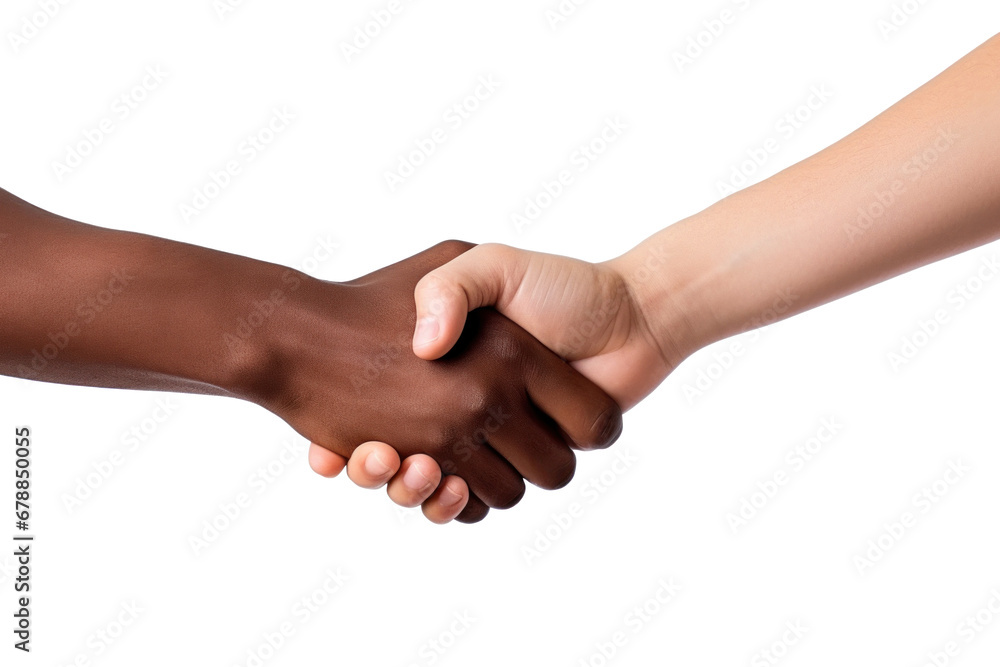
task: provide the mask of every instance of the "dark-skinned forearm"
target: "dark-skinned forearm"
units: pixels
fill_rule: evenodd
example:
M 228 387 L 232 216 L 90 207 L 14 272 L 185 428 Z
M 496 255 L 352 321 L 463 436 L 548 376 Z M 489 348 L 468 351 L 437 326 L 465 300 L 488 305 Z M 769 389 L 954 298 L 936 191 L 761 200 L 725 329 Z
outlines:
M 259 335 L 273 309 L 280 308 L 288 293 L 297 289 L 304 277 L 286 268 L 244 257 L 140 234 L 106 229 L 69 220 L 42 210 L 0 189 L 0 374 L 78 385 L 164 390 L 246 397 L 253 387 L 258 370 L 268 367 L 267 348 Z

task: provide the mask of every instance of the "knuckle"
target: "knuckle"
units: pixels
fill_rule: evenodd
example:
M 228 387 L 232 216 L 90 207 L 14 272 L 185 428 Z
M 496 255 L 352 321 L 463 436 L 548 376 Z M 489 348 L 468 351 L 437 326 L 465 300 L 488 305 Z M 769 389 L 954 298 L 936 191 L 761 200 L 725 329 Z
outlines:
M 597 417 L 586 434 L 587 443 L 580 443 L 589 449 L 601 449 L 609 447 L 618 439 L 622 431 L 622 413 L 617 404 L 612 404 L 604 409 Z
M 475 253 L 494 259 L 502 261 L 504 259 L 509 258 L 515 249 L 507 245 L 499 243 L 485 243 L 477 246 Z
M 523 342 L 510 330 L 507 331 L 498 331 L 492 340 L 492 348 L 493 356 L 499 361 L 505 364 L 512 364 L 519 363 L 526 358 Z
M 439 315 L 444 311 L 448 301 L 454 298 L 455 294 L 452 285 L 440 269 L 436 269 L 421 278 L 417 283 L 414 291 L 415 297 L 420 303 L 423 309 L 434 315 Z
M 434 269 L 423 276 L 418 282 L 416 288 L 418 292 L 439 291 L 447 286 L 447 281 L 440 269 Z
M 449 239 L 436 244 L 433 249 L 444 255 L 451 257 L 455 257 L 464 253 L 475 247 L 475 244 L 455 239 Z
M 466 430 L 470 431 L 475 430 L 479 417 L 484 411 L 497 397 L 497 391 L 490 383 L 481 378 L 476 378 L 466 389 L 462 398 L 461 408 L 466 424 Z
M 470 252 L 469 262 L 475 264 L 485 275 L 490 277 L 496 284 L 509 287 L 508 280 L 513 276 L 521 275 L 524 267 L 523 263 L 525 255 L 525 251 L 507 245 L 496 243 L 487 243 L 479 246 Z M 496 295 L 503 301 L 503 291 Z
M 422 277 L 417 283 L 414 290 L 414 298 L 417 304 L 418 315 L 422 317 L 428 316 L 443 317 L 448 319 L 462 315 L 467 316 L 468 297 L 462 282 L 462 276 L 443 266 Z

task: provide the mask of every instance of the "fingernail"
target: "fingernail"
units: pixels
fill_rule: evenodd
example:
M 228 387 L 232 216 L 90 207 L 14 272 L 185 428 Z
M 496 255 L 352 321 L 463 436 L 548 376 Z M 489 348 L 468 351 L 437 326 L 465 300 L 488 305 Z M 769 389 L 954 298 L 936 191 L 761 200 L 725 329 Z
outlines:
M 390 466 L 383 461 L 376 452 L 373 452 L 366 458 L 364 466 L 367 473 L 375 478 L 381 478 L 388 474 L 391 470 Z
M 458 493 L 449 487 L 445 487 L 441 492 L 439 499 L 440 505 L 444 507 L 450 507 L 459 503 L 462 499 L 462 495 Z
M 424 491 L 430 484 L 430 480 L 420 471 L 419 467 L 415 465 L 411 465 L 405 473 L 403 479 L 404 486 L 414 491 Z
M 415 347 L 420 347 L 425 346 L 435 341 L 439 336 L 440 326 L 437 318 L 431 317 L 426 317 L 420 319 L 417 323 L 413 342 Z

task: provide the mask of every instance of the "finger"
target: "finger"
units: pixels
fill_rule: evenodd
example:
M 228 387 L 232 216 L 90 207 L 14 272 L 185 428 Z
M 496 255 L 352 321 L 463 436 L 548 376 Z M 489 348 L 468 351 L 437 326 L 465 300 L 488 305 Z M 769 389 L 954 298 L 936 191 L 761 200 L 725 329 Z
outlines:
M 523 478 L 511 464 L 494 450 L 489 444 L 481 441 L 474 441 L 472 437 L 465 437 L 455 443 L 452 453 L 462 462 L 458 464 L 450 460 L 442 462 L 441 469 L 447 473 L 461 475 L 468 485 L 471 492 L 490 508 L 499 509 L 507 509 L 517 504 L 526 492 Z
M 422 503 L 422 510 L 426 518 L 436 524 L 445 524 L 455 519 L 465 508 L 470 497 L 468 486 L 462 478 L 452 475 L 444 478 L 438 487 L 429 498 Z M 482 509 L 488 511 L 484 504 Z
M 324 477 L 331 478 L 338 476 L 343 470 L 347 464 L 347 460 L 343 457 L 315 443 L 310 443 L 310 447 L 308 455 L 308 462 L 313 471 Z
M 442 473 L 437 463 L 429 456 L 422 454 L 418 454 L 409 457 L 404 460 L 397 474 L 392 477 L 387 490 L 389 497 L 398 505 L 409 508 L 417 507 L 426 501 L 435 491 L 441 482 Z
M 490 445 L 502 456 L 507 459 L 526 480 L 543 489 L 551 490 L 564 487 L 574 476 L 576 465 L 576 457 L 551 419 L 538 413 L 531 405 L 526 408 L 536 415 L 536 419 L 523 419 L 518 422 L 503 419 L 504 415 L 500 409 L 493 409 L 494 424 L 499 423 L 496 432 L 489 434 Z
M 526 373 L 526 384 L 530 399 L 540 410 L 550 416 L 579 449 L 585 450 L 606 448 L 617 440 L 622 430 L 622 413 L 617 403 L 601 389 L 582 376 L 566 363 L 554 355 L 542 355 L 541 367 Z
M 414 290 L 417 318 L 413 341 L 413 350 L 418 357 L 429 360 L 438 359 L 453 347 L 461 335 L 468 312 L 480 307 L 493 305 L 515 291 L 524 272 L 524 254 L 516 249 L 498 244 L 485 244 L 474 248 L 427 274 L 418 282 Z
M 352 454 L 347 465 L 347 472 L 350 479 L 359 486 L 370 489 L 378 489 L 388 482 L 399 469 L 400 465 L 399 456 L 392 447 L 384 443 L 371 441 L 360 445 Z
M 461 513 L 456 518 L 457 522 L 469 524 L 476 523 L 483 520 L 489 512 L 489 507 L 480 499 L 470 492 L 468 501 Z

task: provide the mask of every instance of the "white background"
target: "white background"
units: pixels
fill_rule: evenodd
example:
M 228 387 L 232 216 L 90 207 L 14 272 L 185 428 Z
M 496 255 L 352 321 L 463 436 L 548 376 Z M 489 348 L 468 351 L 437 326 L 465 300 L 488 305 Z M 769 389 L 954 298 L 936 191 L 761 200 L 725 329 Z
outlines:
M 530 489 L 522 504 L 476 525 L 432 526 L 416 512 L 400 513 L 383 495 L 310 473 L 300 441 L 282 421 L 253 405 L 223 399 L 55 386 L 0 378 L 3 470 L 13 470 L 13 426 L 29 424 L 34 431 L 34 652 L 13 651 L 11 549 L 2 549 L 3 665 L 259 664 L 249 657 L 286 621 L 295 631 L 276 653 L 264 648 L 265 665 L 759 665 L 790 622 L 807 629 L 780 665 L 921 664 L 953 639 L 961 651 L 948 664 L 983 665 L 1000 653 L 1000 617 L 967 642 L 959 625 L 1000 590 L 999 484 L 996 418 L 1000 286 L 988 283 L 959 311 L 948 296 L 971 279 L 996 245 L 950 259 L 746 337 L 747 352 L 721 374 L 715 358 L 729 342 L 701 351 L 626 418 L 625 433 L 614 449 L 580 456 L 576 480 L 557 493 Z M 340 245 L 333 258 L 305 266 L 325 279 L 351 279 L 447 238 L 502 242 L 595 260 L 608 258 L 719 199 L 718 184 L 771 136 L 781 147 L 749 180 L 762 179 L 844 136 L 998 31 L 1000 7 L 984 0 L 908 2 L 915 15 L 888 36 L 878 27 L 894 10 L 887 0 L 727 2 L 589 1 L 553 29 L 546 17 L 552 2 L 404 1 L 401 12 L 349 63 L 341 48 L 386 2 L 247 2 L 221 17 L 210 0 L 153 4 L 106 0 L 67 3 L 45 22 L 33 0 L 8 0 L 0 18 L 1 186 L 41 206 L 95 224 L 140 231 L 301 267 L 328 236 Z M 556 202 L 519 234 L 510 220 L 611 117 L 628 129 Z M 199 215 L 185 223 L 179 209 L 283 106 L 296 117 Z M 383 176 L 438 126 L 448 140 L 394 193 Z M 726 518 L 779 469 L 791 479 L 735 534 Z M 198 556 L 188 542 L 242 491 L 253 503 Z M 888 358 L 940 307 L 950 319 L 908 364 L 894 370 Z M 680 72 L 673 57 L 725 8 L 736 19 Z M 62 180 L 53 167 L 107 116 L 115 128 Z M 844 426 L 807 465 L 796 471 L 785 455 L 812 437 L 828 417 Z M 501 84 L 458 129 L 444 121 L 446 110 L 474 92 L 482 75 Z M 125 462 L 72 512 L 64 501 L 116 449 Z M 855 561 L 906 511 L 918 519 L 869 569 Z M 815 85 L 834 93 L 790 138 L 776 124 L 806 101 Z M 953 460 L 970 470 L 925 512 L 913 497 L 945 473 Z M 158 65 L 167 76 L 122 120 L 114 103 Z M 339 569 L 349 580 L 306 620 L 294 607 Z M 294 460 L 259 495 L 250 477 L 277 458 L 286 441 L 299 448 Z M 109 648 L 96 637 L 133 601 L 143 610 Z M 670 603 L 651 602 L 646 622 L 633 615 L 670 578 L 682 589 Z M 719 378 L 693 402 L 683 392 L 702 372 Z M 133 426 L 151 433 L 134 452 L 121 439 Z M 178 407 L 160 424 L 148 420 L 165 397 Z M 618 631 L 627 640 L 609 660 L 599 650 Z M 15 48 L 26 18 L 46 24 Z M 573 502 L 584 509 L 566 529 L 556 523 Z M 635 461 L 614 473 L 614 461 L 625 452 Z M 0 535 L 6 544 L 14 520 L 8 511 Z M 3 475 L 2 498 L 14 495 L 11 476 Z

